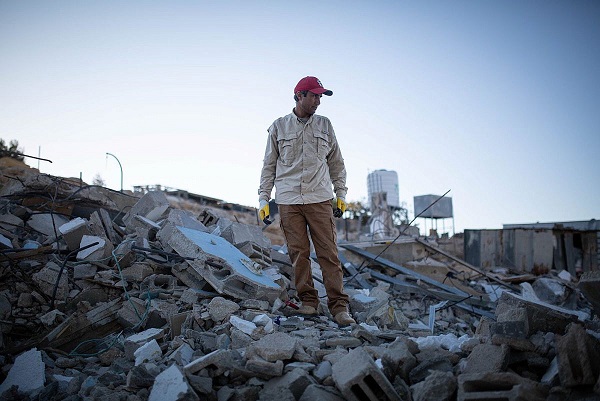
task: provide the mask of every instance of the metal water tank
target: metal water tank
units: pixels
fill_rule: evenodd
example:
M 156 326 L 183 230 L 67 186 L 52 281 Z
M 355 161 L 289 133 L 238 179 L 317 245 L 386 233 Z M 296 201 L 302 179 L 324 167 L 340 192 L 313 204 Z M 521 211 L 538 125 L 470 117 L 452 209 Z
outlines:
M 367 178 L 368 192 L 368 197 L 369 205 L 372 205 L 372 197 L 374 193 L 385 192 L 388 206 L 399 208 L 400 204 L 398 176 L 395 171 L 380 169 L 369 173 Z

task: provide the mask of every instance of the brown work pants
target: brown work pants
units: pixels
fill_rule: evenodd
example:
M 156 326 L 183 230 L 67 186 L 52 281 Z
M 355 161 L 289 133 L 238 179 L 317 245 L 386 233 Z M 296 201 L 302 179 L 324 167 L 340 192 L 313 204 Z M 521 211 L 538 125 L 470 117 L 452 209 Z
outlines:
M 337 235 L 330 201 L 320 203 L 299 205 L 278 205 L 280 216 L 280 225 L 286 241 L 290 258 L 294 268 L 296 289 L 299 297 L 304 305 L 308 305 L 316 308 L 319 302 L 318 293 L 314 286 L 311 269 L 309 231 L 321 270 L 328 299 L 328 308 L 333 316 L 342 311 L 348 311 L 348 296 L 343 289 L 343 273 L 337 250 Z

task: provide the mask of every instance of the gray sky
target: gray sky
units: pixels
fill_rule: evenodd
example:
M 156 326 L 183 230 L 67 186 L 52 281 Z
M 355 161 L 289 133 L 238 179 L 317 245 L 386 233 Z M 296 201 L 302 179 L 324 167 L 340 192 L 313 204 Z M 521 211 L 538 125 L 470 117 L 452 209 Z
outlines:
M 120 187 L 120 167 L 106 152 L 116 155 L 122 165 L 124 187 L 159 184 L 254 207 L 269 124 L 292 109 L 294 86 L 301 77 L 315 74 L 334 95 L 323 100 L 317 113 L 331 118 L 348 169 L 348 201 L 367 201 L 367 174 L 380 168 L 398 172 L 400 196 L 413 218 L 413 196 L 451 192 L 455 229 L 502 228 L 501 224 L 599 219 L 600 215 L 599 155 L 600 147 L 600 1 L 375 1 L 283 2 L 261 1 L 0 1 L 0 138 L 18 140 L 25 153 L 53 160 L 53 164 L 39 162 L 42 173 L 82 178 L 89 184 L 98 173 L 113 190 Z M 33 168 L 39 166 L 36 160 L 26 159 Z

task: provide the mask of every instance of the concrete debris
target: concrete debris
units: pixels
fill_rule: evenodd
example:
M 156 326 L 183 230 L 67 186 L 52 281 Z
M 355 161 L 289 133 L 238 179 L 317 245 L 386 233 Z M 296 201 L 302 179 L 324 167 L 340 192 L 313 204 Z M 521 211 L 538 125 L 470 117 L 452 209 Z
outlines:
M 290 259 L 276 236 L 274 225 L 263 231 L 253 210 L 211 207 L 160 192 L 147 192 L 141 197 L 27 171 L 21 179 L 5 182 L 0 192 L 0 399 L 244 400 L 493 400 L 592 399 L 600 397 L 600 322 L 598 316 L 600 285 L 597 271 L 579 276 L 551 270 L 542 276 L 516 274 L 511 278 L 509 269 L 491 271 L 468 264 L 441 241 L 403 239 L 381 254 L 388 244 L 356 243 L 340 249 L 352 314 L 358 324 L 343 329 L 333 322 L 324 296 L 315 317 L 296 316 L 297 300 Z M 312 263 L 316 285 L 323 277 L 317 262 Z

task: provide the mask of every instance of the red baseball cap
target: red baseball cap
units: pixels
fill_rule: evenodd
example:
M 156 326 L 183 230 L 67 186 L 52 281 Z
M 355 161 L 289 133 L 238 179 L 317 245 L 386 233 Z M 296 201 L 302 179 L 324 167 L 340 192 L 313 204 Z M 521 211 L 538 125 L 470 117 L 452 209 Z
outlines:
M 316 94 L 322 94 L 330 96 L 334 93 L 332 91 L 324 88 L 321 82 L 318 78 L 311 76 L 306 76 L 300 80 L 294 89 L 294 93 L 301 91 L 309 91 Z

